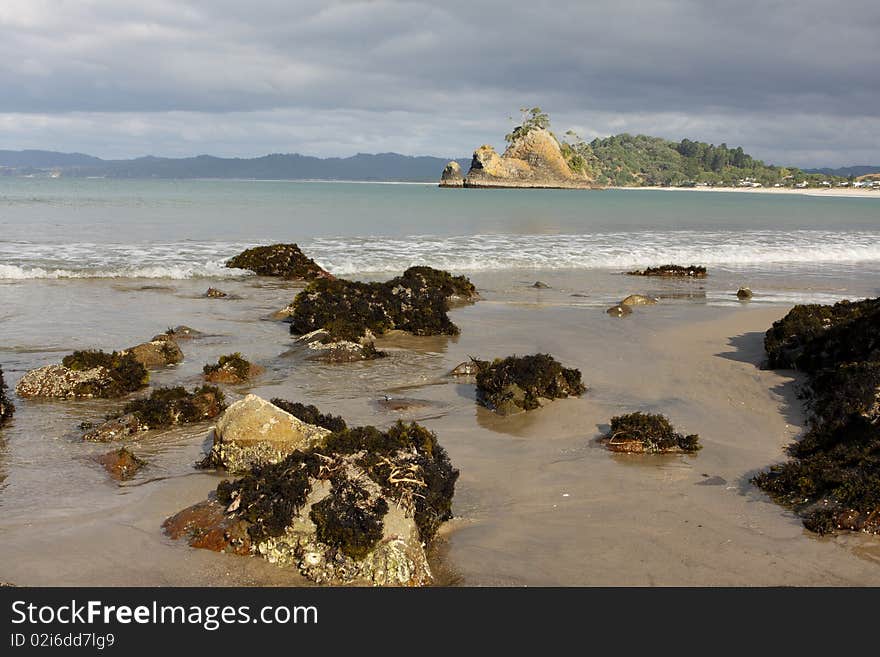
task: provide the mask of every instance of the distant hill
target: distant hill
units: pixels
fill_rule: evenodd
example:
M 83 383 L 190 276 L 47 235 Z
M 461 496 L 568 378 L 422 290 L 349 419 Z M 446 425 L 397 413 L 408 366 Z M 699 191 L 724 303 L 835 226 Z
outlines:
M 880 165 L 871 166 L 869 165 L 860 165 L 856 166 L 844 167 L 834 169 L 830 168 L 809 169 L 803 170 L 807 173 L 814 173 L 832 176 L 845 177 L 857 177 L 876 173 L 880 173 Z
M 6 173 L 33 173 L 40 170 L 59 171 L 66 177 L 151 178 L 175 179 L 216 178 L 226 179 L 343 180 L 429 182 L 437 181 L 448 159 L 427 156 L 407 156 L 394 153 L 362 154 L 344 158 L 321 158 L 296 154 L 274 154 L 253 158 L 221 158 L 208 155 L 186 158 L 166 158 L 150 156 L 127 160 L 107 160 L 80 154 L 55 153 L 47 151 L 0 151 L 0 167 L 7 167 Z M 458 160 L 465 167 L 470 164 L 470 158 Z

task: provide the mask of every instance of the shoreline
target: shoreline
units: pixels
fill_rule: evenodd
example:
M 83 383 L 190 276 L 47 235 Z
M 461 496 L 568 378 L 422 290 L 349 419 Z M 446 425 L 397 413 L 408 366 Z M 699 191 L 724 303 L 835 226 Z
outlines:
M 780 195 L 797 195 L 815 197 L 840 198 L 871 198 L 880 199 L 880 190 L 862 190 L 833 188 L 825 189 L 808 188 L 804 189 L 780 188 L 750 188 L 728 187 L 671 187 L 649 186 L 611 186 L 601 189 L 629 191 L 674 191 L 697 192 L 734 193 Z

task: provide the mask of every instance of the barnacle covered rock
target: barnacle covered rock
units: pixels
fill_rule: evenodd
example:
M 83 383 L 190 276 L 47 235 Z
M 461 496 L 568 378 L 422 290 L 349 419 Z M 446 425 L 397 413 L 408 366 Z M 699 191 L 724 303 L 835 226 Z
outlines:
M 147 386 L 149 378 L 147 370 L 132 354 L 125 352 L 106 353 L 102 351 L 78 351 L 65 357 L 60 365 L 51 365 L 26 372 L 16 387 L 16 392 L 23 397 L 70 398 L 112 398 L 119 397 Z

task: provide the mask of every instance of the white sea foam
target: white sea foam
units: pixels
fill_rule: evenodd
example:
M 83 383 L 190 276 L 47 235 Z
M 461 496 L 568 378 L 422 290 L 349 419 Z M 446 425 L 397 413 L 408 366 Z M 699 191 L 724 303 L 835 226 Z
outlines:
M 454 271 L 482 271 L 512 269 L 564 270 L 569 269 L 622 269 L 672 263 L 759 269 L 781 265 L 853 265 L 861 263 L 880 263 L 880 232 L 807 230 L 785 231 L 759 230 L 751 231 L 652 231 L 541 235 L 488 234 L 463 236 L 350 237 L 318 238 L 300 244 L 304 251 L 332 273 L 344 276 L 365 273 L 399 272 L 419 263 Z M 255 243 L 182 241 L 161 243 L 113 244 L 82 242 L 61 245 L 30 242 L 0 242 L 0 279 L 115 278 L 163 278 L 172 279 L 238 277 L 248 272 L 224 267 L 226 259 Z

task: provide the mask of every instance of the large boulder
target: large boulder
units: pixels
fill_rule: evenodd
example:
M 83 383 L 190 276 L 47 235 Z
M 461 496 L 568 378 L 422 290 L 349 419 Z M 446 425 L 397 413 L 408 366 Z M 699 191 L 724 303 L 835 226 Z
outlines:
M 320 445 L 331 432 L 324 428 L 304 422 L 270 402 L 250 393 L 243 399 L 231 405 L 220 418 L 214 430 L 213 446 L 204 464 L 225 468 L 232 472 L 246 472 L 254 465 L 274 463 L 297 450 L 306 450 Z
M 0 426 L 6 423 L 13 415 L 15 408 L 11 401 L 8 399 L 6 394 L 7 386 L 3 378 L 3 374 L 2 367 L 0 367 Z
M 442 173 L 440 183 L 440 187 L 463 187 L 463 177 L 461 167 L 457 161 L 450 161 L 445 167 Z
M 16 392 L 23 397 L 64 398 L 116 398 L 145 387 L 150 379 L 146 369 L 131 353 L 123 352 L 106 353 L 101 351 L 78 351 L 65 357 L 60 365 L 51 365 L 26 372 L 16 387 Z
M 558 188 L 587 188 L 591 186 L 591 180 L 586 173 L 572 170 L 564 157 L 560 144 L 550 131 L 542 128 L 536 128 L 524 132 L 510 143 L 503 155 L 499 155 L 491 145 L 484 145 L 475 150 L 469 171 L 463 182 L 463 187 L 535 187 Z
M 168 519 L 163 527 L 174 538 L 185 538 L 192 546 L 240 554 L 256 554 L 280 566 L 296 568 L 313 582 L 330 584 L 419 585 L 430 583 L 431 575 L 424 548 L 434 537 L 440 524 L 451 517 L 451 503 L 458 474 L 435 435 L 419 425 L 398 423 L 384 433 L 373 427 L 346 428 L 331 434 L 320 448 L 293 452 L 279 462 L 255 467 L 244 478 L 219 484 L 215 499 L 195 505 Z
M 280 277 L 289 279 L 308 280 L 319 278 L 334 278 L 330 274 L 311 259 L 304 255 L 296 244 L 274 244 L 267 246 L 261 246 L 248 249 L 227 261 L 226 266 L 230 268 L 246 269 L 262 276 Z

